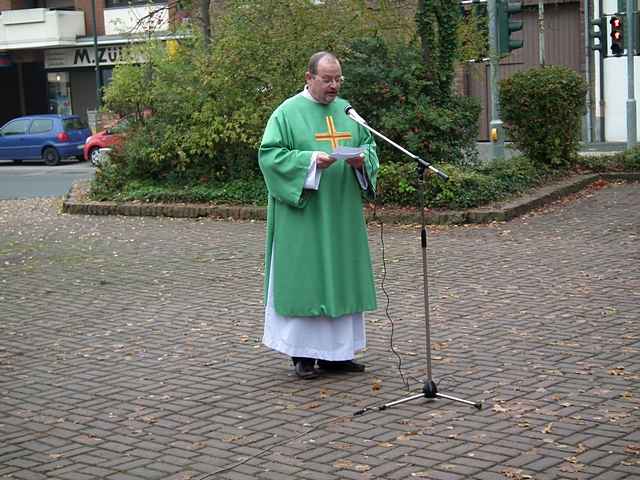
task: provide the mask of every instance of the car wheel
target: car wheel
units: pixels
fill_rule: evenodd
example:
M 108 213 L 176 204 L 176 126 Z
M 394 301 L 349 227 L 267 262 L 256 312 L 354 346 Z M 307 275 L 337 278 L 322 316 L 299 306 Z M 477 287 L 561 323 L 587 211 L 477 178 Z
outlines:
M 92 165 L 97 167 L 99 164 L 101 155 L 99 151 L 99 148 L 95 147 L 96 148 L 92 148 L 89 152 L 89 158 L 90 162 Z
M 56 166 L 60 161 L 60 156 L 56 149 L 52 147 L 48 147 L 43 150 L 42 157 L 45 163 L 50 166 Z

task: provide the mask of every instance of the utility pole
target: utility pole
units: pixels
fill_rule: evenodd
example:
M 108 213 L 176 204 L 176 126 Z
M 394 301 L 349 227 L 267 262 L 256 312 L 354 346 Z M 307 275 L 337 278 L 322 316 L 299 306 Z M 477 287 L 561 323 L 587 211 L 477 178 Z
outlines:
M 503 122 L 500 119 L 498 95 L 499 67 L 499 60 L 500 58 L 498 40 L 499 37 L 497 15 L 497 7 L 496 2 L 501 0 L 488 0 L 489 30 L 490 71 L 491 120 L 490 124 L 491 158 L 496 159 L 500 159 L 504 158 Z
M 92 0 L 93 33 L 95 66 L 96 80 L 96 116 L 101 104 L 101 96 L 102 82 L 100 68 L 100 60 L 98 44 L 97 24 L 96 15 L 96 0 Z
M 634 78 L 635 38 L 635 0 L 627 0 L 626 5 L 626 21 L 627 71 L 628 87 L 627 114 L 627 148 L 630 149 L 635 147 L 637 139 L 636 118 L 636 102 L 634 96 Z
M 539 64 L 544 67 L 545 64 L 545 37 L 544 14 L 544 4 L 542 0 L 539 0 L 538 5 L 538 21 L 539 43 Z

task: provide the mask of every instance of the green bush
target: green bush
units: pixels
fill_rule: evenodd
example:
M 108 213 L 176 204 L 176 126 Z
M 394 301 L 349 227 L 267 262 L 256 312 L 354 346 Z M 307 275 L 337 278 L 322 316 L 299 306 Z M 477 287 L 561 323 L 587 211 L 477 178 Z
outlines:
M 134 180 L 124 184 L 118 185 L 116 190 L 108 190 L 104 188 L 106 184 L 104 176 L 101 181 L 94 181 L 94 185 L 91 191 L 91 198 L 98 201 L 109 200 L 121 202 L 132 201 L 138 201 L 156 203 L 170 203 L 174 202 L 189 203 L 206 203 L 244 205 L 266 205 L 267 199 L 266 188 L 261 178 L 237 180 L 223 183 L 212 183 L 200 184 L 144 180 Z M 106 170 L 101 170 L 103 176 Z
M 426 80 L 425 68 L 418 45 L 385 40 L 379 37 L 373 37 L 356 40 L 343 60 L 343 70 L 347 79 L 341 93 L 373 127 L 389 138 L 432 163 L 449 163 L 458 165 L 473 164 L 477 161 L 476 143 L 480 106 L 475 98 L 454 96 L 443 98 L 433 92 L 433 83 Z M 384 142 L 379 141 L 379 153 L 384 162 L 402 162 L 407 160 L 406 156 Z
M 417 205 L 416 189 L 415 184 L 417 174 L 415 165 L 411 163 L 390 163 L 381 163 L 378 174 L 376 203 L 391 205 Z
M 391 36 L 406 35 L 411 20 L 403 10 L 386 6 L 376 9 L 365 8 L 359 0 L 332 0 L 321 6 L 307 0 L 267 0 L 259 2 L 248 0 L 229 0 L 216 20 L 213 42 L 206 46 L 197 27 L 181 36 L 177 50 L 169 52 L 162 41 L 149 41 L 131 48 L 131 56 L 144 62 L 115 66 L 112 82 L 105 91 L 105 105 L 110 111 L 137 116 L 142 126 L 128 133 L 124 149 L 113 161 L 120 167 L 112 173 L 124 175 L 127 180 L 169 181 L 173 178 L 209 179 L 212 183 L 259 176 L 256 152 L 268 117 L 278 104 L 301 89 L 306 65 L 310 55 L 321 48 L 343 55 L 352 39 L 377 31 L 386 32 Z M 141 113 L 148 106 L 154 111 L 152 119 L 143 119 Z
M 477 207 L 491 202 L 500 201 L 540 185 L 552 175 L 548 170 L 536 167 L 533 162 L 525 157 L 518 157 L 507 160 L 495 160 L 473 168 L 446 164 L 439 166 L 449 175 L 449 180 L 445 181 L 434 175 L 427 175 L 425 185 L 425 205 L 430 208 L 443 208 L 460 209 Z M 415 163 L 389 163 L 380 165 L 376 203 L 387 205 L 412 206 L 418 204 L 417 177 Z
M 640 146 L 639 146 L 625 152 L 621 160 L 620 165 L 621 170 L 637 172 L 640 171 Z
M 605 154 L 582 157 L 579 160 L 577 165 L 581 170 L 585 170 L 593 172 L 636 172 L 640 171 L 640 146 L 633 149 L 614 154 Z
M 568 68 L 560 66 L 550 66 L 517 73 L 511 77 L 500 82 L 500 111 L 510 138 L 516 147 L 536 163 L 557 166 L 571 166 L 576 160 L 581 131 L 581 116 L 585 110 L 585 98 L 587 86 L 579 74 Z
M 518 157 L 508 160 L 495 160 L 474 168 L 463 168 L 451 165 L 443 166 L 443 170 L 449 175 L 449 180 L 445 182 L 438 177 L 431 175 L 427 178 L 425 193 L 427 206 L 431 208 L 442 208 L 461 209 L 477 207 L 492 202 L 501 201 L 540 185 L 548 175 L 544 169 L 538 169 L 527 157 Z

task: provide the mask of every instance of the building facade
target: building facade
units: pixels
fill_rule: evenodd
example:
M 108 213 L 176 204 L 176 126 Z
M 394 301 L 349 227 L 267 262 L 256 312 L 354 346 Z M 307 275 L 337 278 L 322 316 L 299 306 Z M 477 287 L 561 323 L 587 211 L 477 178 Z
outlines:
M 166 0 L 153 3 L 146 0 L 93 0 L 60 0 L 0 0 L 0 111 L 0 125 L 19 115 L 44 113 L 77 114 L 87 120 L 88 112 L 96 110 L 99 87 L 109 84 L 114 66 L 123 60 L 123 51 L 130 42 L 141 41 L 151 36 L 168 39 L 171 35 L 170 20 L 174 14 Z M 94 30 L 94 11 L 96 29 Z
M 583 141 L 588 142 L 627 142 L 627 116 L 628 82 L 626 50 L 623 56 L 614 56 L 611 50 L 611 29 L 610 20 L 616 13 L 625 10 L 626 0 L 522 0 L 523 10 L 516 18 L 523 20 L 523 29 L 513 36 L 524 40 L 523 47 L 502 58 L 500 62 L 500 78 L 507 78 L 516 72 L 547 65 L 561 65 L 571 68 L 583 77 L 588 84 L 587 110 L 583 124 Z M 485 141 L 489 140 L 490 106 L 489 63 L 465 64 L 460 71 L 458 82 L 459 93 L 480 98 L 482 110 L 479 120 L 479 140 Z M 603 34 L 606 41 L 606 56 L 591 48 L 590 32 L 594 30 L 591 21 L 600 18 L 600 12 L 604 13 Z M 640 59 L 635 56 L 634 96 L 640 95 Z M 636 108 L 636 123 L 640 125 L 640 108 Z M 635 52 L 640 52 L 640 46 L 636 45 Z

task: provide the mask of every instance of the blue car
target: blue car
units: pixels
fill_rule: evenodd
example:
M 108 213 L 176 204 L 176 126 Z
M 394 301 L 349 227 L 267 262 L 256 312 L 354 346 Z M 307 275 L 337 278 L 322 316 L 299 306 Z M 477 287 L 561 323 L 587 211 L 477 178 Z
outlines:
M 90 130 L 82 121 L 79 116 L 71 115 L 44 114 L 18 117 L 10 121 L 0 128 L 0 160 L 12 160 L 18 163 L 24 160 L 43 160 L 48 165 L 57 165 L 61 159 L 73 157 L 83 161 L 83 149 L 85 141 L 91 134 Z

